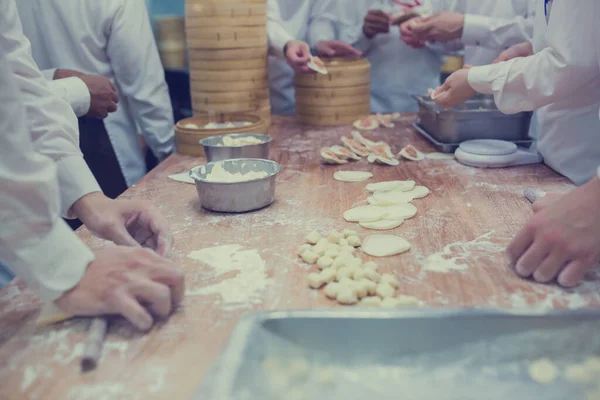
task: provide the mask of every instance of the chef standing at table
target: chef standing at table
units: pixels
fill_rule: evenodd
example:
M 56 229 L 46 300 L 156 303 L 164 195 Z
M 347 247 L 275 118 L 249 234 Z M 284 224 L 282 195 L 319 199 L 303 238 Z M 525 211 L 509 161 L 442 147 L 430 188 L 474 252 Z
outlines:
M 14 0 L 0 0 L 0 142 L 0 264 L 4 264 L 45 302 L 53 302 L 62 310 L 73 315 L 121 314 L 142 330 L 151 328 L 155 316 L 168 316 L 183 297 L 183 273 L 165 257 L 171 246 L 171 236 L 168 224 L 155 208 L 141 201 L 108 199 L 101 193 L 79 150 L 75 115 L 67 103 L 53 93 L 31 57 L 30 43 L 23 34 Z M 91 231 L 101 238 L 113 241 L 118 245 L 92 251 L 71 231 L 60 216 L 81 218 Z M 151 249 L 140 249 L 142 245 Z
M 567 195 L 543 201 L 535 207 L 536 214 L 520 232 L 508 248 L 509 259 L 519 274 L 526 277 L 531 276 L 538 281 L 546 282 L 556 278 L 563 286 L 573 286 L 581 280 L 585 272 L 596 266 L 600 257 L 600 211 L 600 182 L 597 175 L 600 162 L 600 25 L 600 3 L 594 0 L 582 0 L 575 2 L 564 0 L 538 0 L 534 49 L 537 54 L 527 57 L 520 57 L 496 64 L 457 71 L 435 93 L 437 103 L 445 107 L 452 107 L 465 101 L 477 92 L 493 94 L 500 111 L 510 113 L 538 109 L 539 135 L 538 148 L 549 166 L 582 186 Z

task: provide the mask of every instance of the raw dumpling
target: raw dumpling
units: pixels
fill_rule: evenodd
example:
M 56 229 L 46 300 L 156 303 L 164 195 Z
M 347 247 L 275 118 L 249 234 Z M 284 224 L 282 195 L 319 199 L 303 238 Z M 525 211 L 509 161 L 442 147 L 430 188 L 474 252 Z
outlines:
M 355 140 L 346 137 L 342 137 L 342 142 L 346 147 L 359 156 L 365 157 L 369 155 L 369 149 Z
M 400 156 L 412 161 L 420 161 L 424 159 L 425 159 L 425 155 L 418 150 L 413 146 L 411 145 L 407 145 L 402 149 L 398 155 L 400 158 Z
M 363 241 L 362 250 L 365 254 L 375 257 L 382 257 L 391 256 L 403 253 L 411 249 L 411 245 L 404 238 L 392 235 L 373 235 L 368 237 Z
M 357 155 L 353 152 L 346 148 L 341 146 L 335 145 L 330 148 L 332 152 L 340 158 L 348 160 L 354 160 L 356 161 L 361 160 L 361 157 Z
M 338 181 L 345 182 L 359 182 L 367 180 L 373 177 L 373 175 L 371 172 L 361 171 L 338 171 L 334 173 L 334 179 Z
M 323 163 L 328 164 L 346 164 L 349 162 L 348 161 L 341 158 L 334 153 L 330 148 L 326 147 L 322 148 L 320 153 L 321 157 Z

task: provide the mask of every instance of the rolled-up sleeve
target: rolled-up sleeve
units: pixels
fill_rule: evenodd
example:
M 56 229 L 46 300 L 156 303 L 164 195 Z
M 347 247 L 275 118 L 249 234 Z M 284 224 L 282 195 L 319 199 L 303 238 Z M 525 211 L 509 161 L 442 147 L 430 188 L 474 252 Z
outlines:
M 0 135 L 0 216 L 0 261 L 7 265 L 18 276 L 44 301 L 48 302 L 56 299 L 76 285 L 85 273 L 87 266 L 94 258 L 93 254 L 79 239 L 59 216 L 59 197 L 55 163 L 49 158 L 35 151 L 29 134 L 19 91 L 10 65 L 4 53 L 0 51 Z
M 90 193 L 100 191 L 98 184 L 86 164 L 79 148 L 79 140 L 77 120 L 69 104 L 51 92 L 46 80 L 33 60 L 29 42 L 23 34 L 21 25 L 14 0 L 0 0 L 1 7 L 0 20 L 0 47 L 6 56 L 14 74 L 15 80 L 20 91 L 21 99 L 25 109 L 30 136 L 35 150 L 53 159 L 56 163 L 58 180 L 61 193 L 60 212 L 63 217 L 74 217 L 69 211 L 72 205 L 82 197 Z
M 469 72 L 468 80 L 473 89 L 481 93 L 493 94 L 498 108 L 505 113 L 514 113 L 538 109 L 570 95 L 596 78 L 600 72 L 598 61 L 598 46 L 600 42 L 600 36 L 596 27 L 600 16 L 598 11 L 600 7 L 595 0 L 581 0 L 574 3 L 564 0 L 555 0 L 553 6 L 546 39 L 548 47 L 531 57 L 519 58 L 498 64 L 472 68 Z
M 137 125 L 139 126 L 148 145 L 158 159 L 162 161 L 174 151 L 174 129 L 173 112 L 167 84 L 165 80 L 164 71 L 153 35 L 145 1 L 141 0 L 125 0 L 120 2 L 112 21 L 108 35 L 107 53 L 114 71 L 117 84 L 121 95 L 127 101 Z
M 285 28 L 282 20 L 278 2 L 277 0 L 267 0 L 267 33 L 270 53 L 279 58 L 285 58 L 284 49 L 288 42 L 294 39 Z

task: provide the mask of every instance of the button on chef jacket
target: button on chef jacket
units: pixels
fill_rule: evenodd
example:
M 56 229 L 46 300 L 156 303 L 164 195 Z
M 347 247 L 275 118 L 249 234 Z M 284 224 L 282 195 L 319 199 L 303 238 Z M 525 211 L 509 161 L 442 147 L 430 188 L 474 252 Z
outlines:
M 302 1 L 294 0 L 279 0 L 277 1 L 281 15 L 281 19 L 286 30 L 294 39 L 309 42 L 313 42 L 309 36 L 309 28 L 313 23 L 317 14 L 322 19 L 326 18 L 333 19 L 332 15 L 328 14 L 322 9 L 323 1 L 319 0 L 306 0 Z M 271 101 L 271 107 L 274 114 L 285 115 L 291 115 L 295 113 L 294 71 L 287 63 L 284 59 L 271 56 L 269 59 L 269 81 Z M 315 30 L 320 32 L 329 29 L 329 24 L 325 24 L 325 26 Z
M 398 12 L 401 8 L 391 0 L 357 0 L 353 1 L 339 0 L 323 0 L 326 4 L 325 8 L 330 14 L 337 15 L 338 19 L 334 21 L 335 29 L 338 33 L 338 39 L 351 44 L 356 48 L 361 51 L 371 64 L 371 106 L 372 112 L 388 113 L 417 110 L 417 104 L 412 95 L 425 95 L 430 87 L 438 87 L 440 80 L 440 69 L 443 64 L 443 54 L 428 48 L 422 49 L 412 49 L 400 39 L 399 27 L 390 27 L 389 34 L 380 34 L 369 40 L 363 33 L 363 22 L 369 10 L 375 9 L 390 13 Z
M 160 161 L 174 151 L 173 115 L 168 90 L 164 77 L 164 72 L 153 36 L 144 0 L 17 0 L 24 31 L 32 44 L 33 56 L 40 68 L 47 71 L 47 78 L 51 79 L 54 74 L 54 68 L 72 69 L 85 73 L 102 75 L 110 79 L 117 89 L 119 96 L 118 110 L 103 120 L 127 184 L 131 186 L 147 173 L 145 159 L 138 142 L 138 126 L 148 145 Z
M 6 265 L 18 276 L 44 301 L 52 301 L 77 284 L 85 272 L 86 267 L 94 258 L 93 254 L 72 231 L 59 215 L 65 216 L 75 200 L 99 189 L 79 150 L 75 115 L 68 104 L 51 92 L 46 81 L 31 58 L 29 43 L 22 32 L 14 0 L 0 0 L 0 106 L 0 262 Z
M 469 73 L 469 83 L 477 92 L 493 94 L 497 105 L 502 112 L 509 113 L 538 109 L 538 149 L 544 157 L 545 163 L 577 184 L 584 184 L 596 175 L 596 169 L 600 163 L 600 31 L 598 23 L 600 19 L 600 4 L 595 0 L 580 0 L 576 2 L 565 0 L 554 0 L 548 21 L 545 12 L 545 0 L 539 0 L 537 6 L 535 56 L 517 59 L 495 65 L 472 68 Z
M 464 48 L 465 63 L 471 65 L 485 65 L 490 63 L 504 50 L 512 45 L 532 40 L 537 0 L 443 0 L 439 7 L 444 10 L 457 12 L 465 15 L 463 31 L 460 43 Z

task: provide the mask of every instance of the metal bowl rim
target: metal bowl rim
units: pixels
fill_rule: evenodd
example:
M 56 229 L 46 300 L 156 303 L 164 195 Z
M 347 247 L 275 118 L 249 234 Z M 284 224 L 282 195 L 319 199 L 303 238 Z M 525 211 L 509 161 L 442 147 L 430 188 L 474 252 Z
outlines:
M 199 144 L 207 148 L 226 149 L 237 149 L 254 146 L 259 146 L 271 143 L 274 139 L 273 137 L 267 134 L 257 133 L 231 133 L 233 134 L 218 135 L 214 135 L 203 139 L 199 141 Z M 219 138 L 230 137 L 236 138 L 241 137 L 258 137 L 266 139 L 262 143 L 239 146 L 221 146 L 206 144 L 206 142 Z
M 196 183 L 200 183 L 222 185 L 230 185 L 243 184 L 257 182 L 269 179 L 278 175 L 281 170 L 281 165 L 275 161 L 263 159 L 249 158 L 242 158 L 238 159 L 234 159 L 224 160 L 212 162 L 194 167 L 190 170 L 189 175 Z M 195 172 L 198 168 L 205 167 L 219 163 L 228 162 L 243 162 L 245 161 L 254 161 L 265 162 L 263 163 L 274 165 L 276 170 L 267 176 L 263 178 L 259 178 L 247 181 L 239 182 L 214 182 L 205 180 L 198 177 Z

